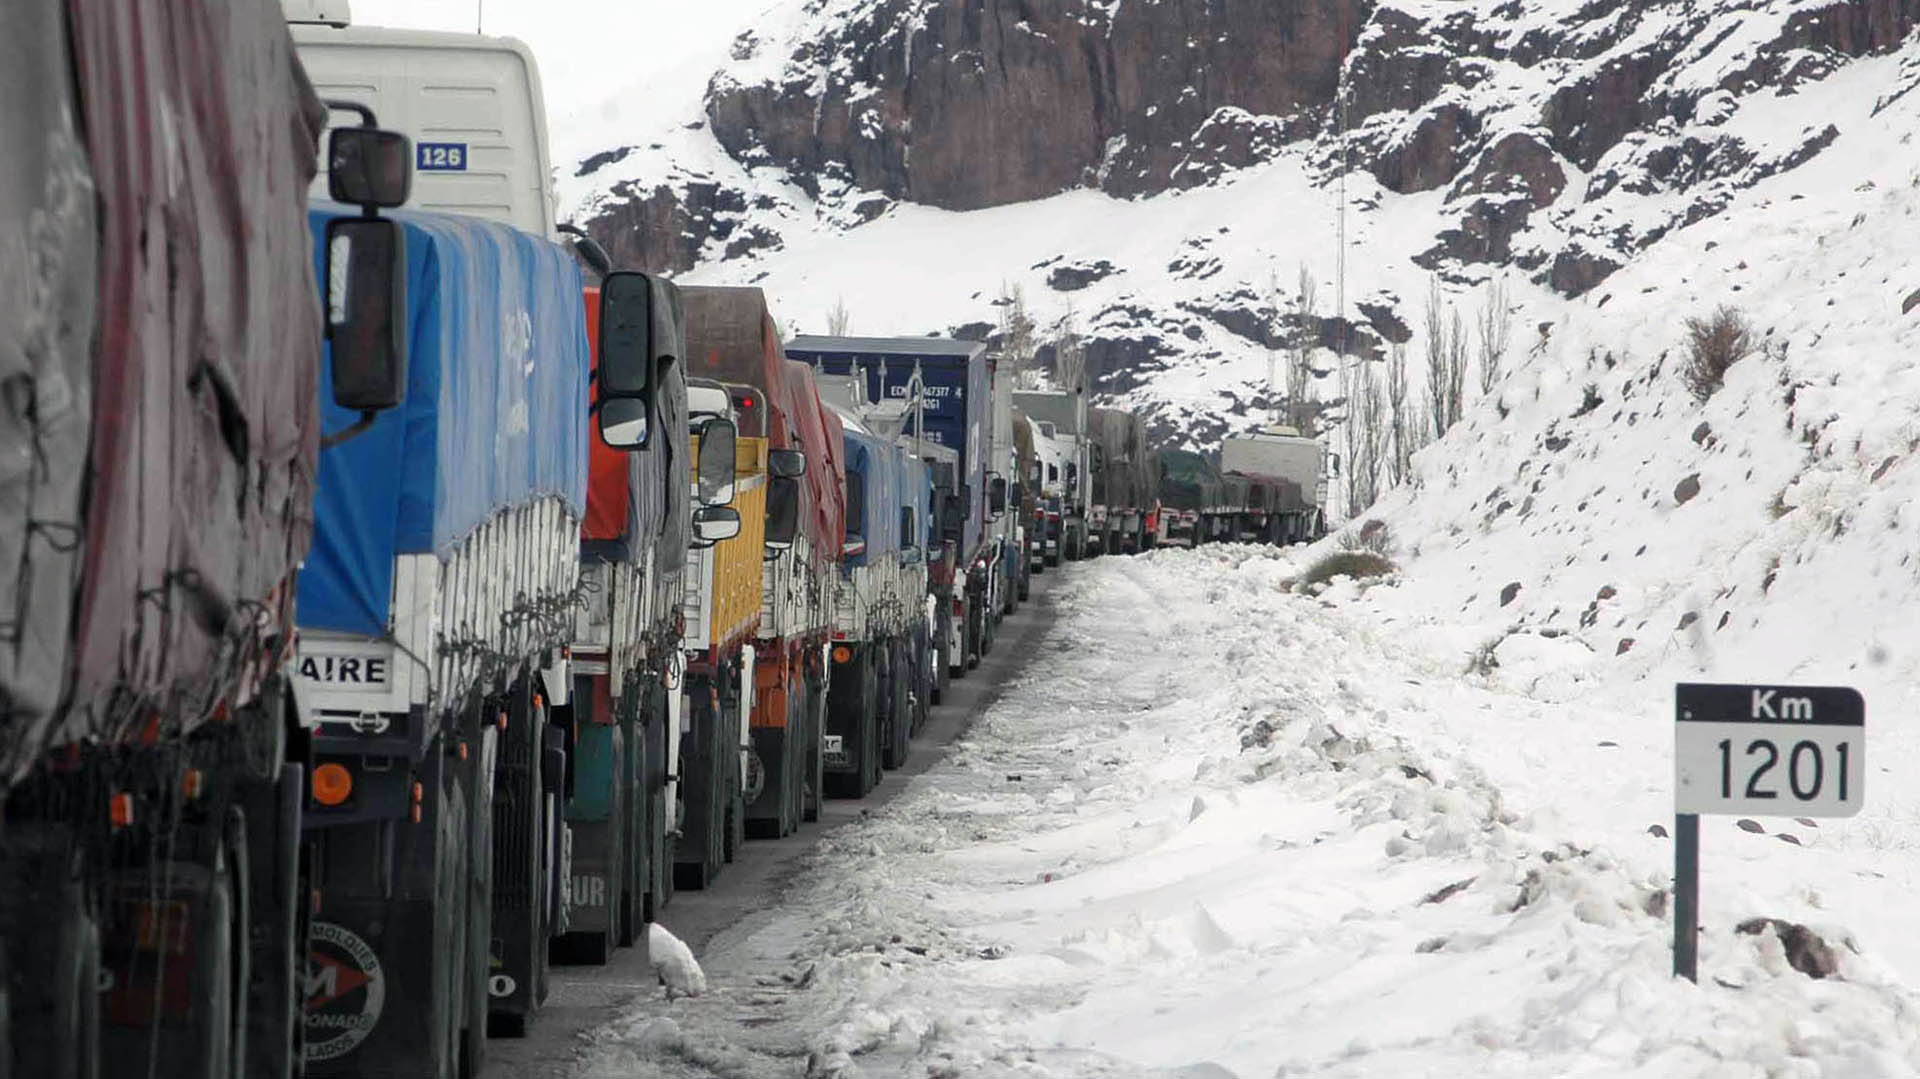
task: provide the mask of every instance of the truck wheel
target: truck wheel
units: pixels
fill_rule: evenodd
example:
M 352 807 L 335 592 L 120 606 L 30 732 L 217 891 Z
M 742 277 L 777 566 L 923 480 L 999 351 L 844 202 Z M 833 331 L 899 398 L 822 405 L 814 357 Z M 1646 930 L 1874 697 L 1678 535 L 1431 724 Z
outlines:
M 982 655 L 985 650 L 985 624 L 986 618 L 983 603 L 970 600 L 968 604 L 967 632 L 968 644 L 966 659 L 966 667 L 970 670 L 978 667 Z
M 475 708 L 474 729 L 478 732 L 476 760 L 467 778 L 470 787 L 468 833 L 467 935 L 465 945 L 467 968 L 466 1009 L 459 1066 L 462 1079 L 478 1079 L 485 1065 L 491 959 L 492 905 L 494 860 L 492 856 L 493 820 L 493 778 L 499 752 L 498 733 L 485 719 L 485 705 Z
M 883 741 L 882 763 L 885 769 L 897 769 L 903 766 L 908 756 L 913 714 L 912 696 L 909 685 L 912 667 L 904 660 L 908 650 L 901 642 L 895 642 L 891 647 L 893 658 L 890 682 L 890 704 L 883 727 Z
M 51 886 L 31 894 L 55 900 L 48 910 L 59 910 L 56 933 L 35 935 L 9 957 L 16 969 L 8 971 L 13 984 L 9 986 L 15 1075 L 56 1077 L 60 1079 L 98 1079 L 101 1072 L 101 1022 L 99 985 L 101 976 L 101 932 L 77 879 L 69 879 L 65 864 L 58 864 L 44 877 Z M 33 988 L 23 991 L 22 977 L 34 980 Z M 51 944 L 51 954 L 41 950 Z M 64 863 L 58 856 L 50 861 Z
M 807 727 L 804 746 L 806 779 L 803 794 L 801 818 L 803 822 L 815 822 L 819 820 L 824 794 L 824 762 L 822 750 L 822 737 L 825 727 L 825 713 L 827 697 L 824 686 L 817 684 L 809 677 L 806 682 Z
M 542 960 L 546 955 L 545 895 L 547 840 L 545 774 L 548 770 L 543 709 L 535 709 L 532 687 L 523 679 L 514 684 L 504 701 L 497 699 L 485 707 L 506 710 L 507 726 L 499 751 L 499 766 L 493 798 L 491 906 L 504 915 L 494 920 L 493 933 L 502 950 L 498 958 L 513 987 L 499 1008 L 490 1008 L 489 1035 L 522 1038 L 538 1002 Z
M 229 808 L 224 841 L 230 894 L 230 978 L 229 1075 L 239 1079 L 248 1075 L 248 1052 L 249 1006 L 252 984 L 251 953 L 252 931 L 247 830 L 245 812 L 236 806 Z

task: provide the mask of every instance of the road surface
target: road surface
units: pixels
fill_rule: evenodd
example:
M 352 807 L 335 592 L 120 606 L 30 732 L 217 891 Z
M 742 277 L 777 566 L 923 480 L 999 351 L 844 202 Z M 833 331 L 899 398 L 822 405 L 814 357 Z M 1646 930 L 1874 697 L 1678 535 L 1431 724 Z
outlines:
M 759 910 L 778 904 L 787 883 L 823 835 L 896 797 L 914 778 L 936 763 L 1027 663 L 1053 614 L 1049 585 L 1062 577 L 1059 569 L 1033 578 L 1031 599 L 1002 622 L 992 653 L 964 678 L 951 681 L 944 701 L 932 708 L 926 726 L 914 741 L 906 768 L 886 773 L 880 785 L 863 800 L 828 800 L 819 821 L 782 840 L 750 840 L 732 864 L 726 865 L 714 887 L 703 892 L 677 891 L 661 920 L 701 955 L 714 935 Z M 555 967 L 549 997 L 524 1039 L 491 1039 L 483 1079 L 572 1079 L 579 1073 L 583 1053 L 596 1030 L 624 1017 L 633 1001 L 662 994 L 649 967 L 643 946 L 618 951 L 605 967 Z

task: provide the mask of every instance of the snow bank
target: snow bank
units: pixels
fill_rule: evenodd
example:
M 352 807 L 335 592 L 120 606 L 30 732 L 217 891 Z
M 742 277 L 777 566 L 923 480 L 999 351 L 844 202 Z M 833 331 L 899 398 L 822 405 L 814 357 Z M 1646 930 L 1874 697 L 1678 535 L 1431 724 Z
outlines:
M 1669 844 L 1648 827 L 1670 822 L 1670 716 L 1585 702 L 1550 704 L 1463 670 L 1463 656 L 1436 622 L 1389 613 L 1409 582 L 1302 597 L 1286 589 L 1301 563 L 1262 549 L 1217 548 L 1087 563 L 1052 593 L 1063 610 L 1025 674 L 949 757 L 886 809 L 830 835 L 783 905 L 713 943 L 707 961 L 720 992 L 752 992 L 761 1002 L 749 1030 L 764 1060 L 807 1051 L 814 1075 L 1426 1076 L 1440 1074 L 1687 1076 L 1912 1074 L 1920 1054 L 1899 911 L 1915 856 L 1840 840 L 1840 830 L 1789 825 L 1798 845 L 1708 821 L 1700 986 L 1670 979 Z M 1737 922 L 1758 914 L 1812 924 L 1836 946 L 1838 974 L 1818 982 L 1790 969 L 1776 937 L 1735 933 Z M 711 1046 L 742 1038 L 742 1009 L 701 1000 L 676 1004 L 683 1039 Z

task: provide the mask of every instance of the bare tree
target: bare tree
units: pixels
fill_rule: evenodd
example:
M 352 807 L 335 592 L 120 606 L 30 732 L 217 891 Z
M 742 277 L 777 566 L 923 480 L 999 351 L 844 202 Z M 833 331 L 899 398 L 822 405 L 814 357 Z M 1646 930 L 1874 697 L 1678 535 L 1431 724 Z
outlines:
M 1022 289 L 1018 285 L 1010 286 L 1003 284 L 999 305 L 999 322 L 998 331 L 1001 354 L 1008 360 L 1017 385 L 1031 386 L 1033 382 L 1032 369 L 1036 352 L 1035 325 L 1026 305 Z
M 1428 428 L 1436 440 L 1447 430 L 1446 388 L 1448 380 L 1446 326 L 1442 303 L 1442 295 L 1437 277 L 1431 277 L 1426 305 L 1423 336 L 1426 355 L 1426 396 Z
M 1075 308 L 1070 297 L 1060 322 L 1055 344 L 1054 372 L 1057 388 L 1070 393 L 1085 391 L 1085 344 L 1078 327 Z
M 1446 410 L 1447 429 L 1459 422 L 1463 416 L 1469 356 L 1468 335 L 1463 317 L 1457 308 L 1450 307 L 1450 330 L 1447 353 Z
M 1308 268 L 1303 264 L 1299 267 L 1295 309 L 1295 324 L 1288 340 L 1285 395 L 1288 409 L 1287 422 L 1303 433 L 1312 434 L 1317 410 L 1314 400 L 1312 358 L 1318 343 L 1317 286 Z
M 1390 346 L 1386 374 L 1387 422 L 1388 426 L 1385 474 L 1389 486 L 1397 486 L 1406 481 L 1411 471 L 1410 457 L 1418 447 L 1415 443 L 1417 425 L 1409 387 L 1407 346 L 1397 341 Z
M 837 297 L 834 306 L 828 314 L 828 335 L 836 337 L 845 336 L 849 330 L 850 314 L 843 297 Z
M 1476 321 L 1479 367 L 1479 386 L 1482 396 L 1490 396 L 1501 378 L 1504 355 L 1510 344 L 1512 322 L 1505 277 L 1495 279 L 1489 287 Z
M 1346 421 L 1343 429 L 1347 467 L 1349 517 L 1357 517 L 1378 498 L 1380 487 L 1380 479 L 1390 450 L 1387 411 L 1379 375 L 1368 361 L 1362 360 L 1344 370 L 1343 379 L 1346 402 Z
M 1438 278 L 1431 278 L 1425 316 L 1425 344 L 1427 351 L 1427 401 L 1432 437 L 1439 440 L 1463 414 L 1469 348 L 1464 320 L 1457 309 L 1449 305 L 1444 306 Z

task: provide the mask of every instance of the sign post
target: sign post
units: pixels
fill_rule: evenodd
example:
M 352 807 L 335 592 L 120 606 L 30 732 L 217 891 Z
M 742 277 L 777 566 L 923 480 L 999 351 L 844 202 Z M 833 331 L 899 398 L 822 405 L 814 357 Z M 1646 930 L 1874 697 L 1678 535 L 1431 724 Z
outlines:
M 1697 981 L 1699 818 L 1700 814 L 1740 814 L 1763 816 L 1847 817 L 1857 813 L 1865 800 L 1864 700 L 1853 688 L 1680 683 L 1676 685 L 1674 975 Z

